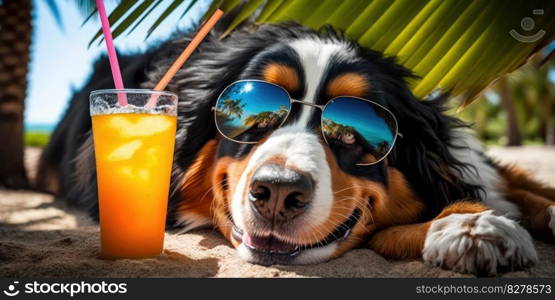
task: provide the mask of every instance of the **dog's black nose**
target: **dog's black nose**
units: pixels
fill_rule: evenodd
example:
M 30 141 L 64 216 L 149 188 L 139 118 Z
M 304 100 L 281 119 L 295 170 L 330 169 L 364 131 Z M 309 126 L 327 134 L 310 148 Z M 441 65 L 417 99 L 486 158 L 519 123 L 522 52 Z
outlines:
M 274 164 L 265 164 L 257 169 L 251 179 L 250 186 L 249 200 L 252 208 L 256 211 L 264 218 L 271 222 L 284 222 L 292 219 L 303 213 L 308 207 L 313 195 L 313 181 L 311 177 L 290 169 Z

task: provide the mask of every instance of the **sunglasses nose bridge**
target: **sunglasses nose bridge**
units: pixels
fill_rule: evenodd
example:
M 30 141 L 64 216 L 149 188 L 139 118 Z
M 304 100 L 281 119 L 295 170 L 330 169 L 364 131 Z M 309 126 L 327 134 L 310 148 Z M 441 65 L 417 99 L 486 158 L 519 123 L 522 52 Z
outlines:
M 324 106 L 322 105 L 318 105 L 314 103 L 310 102 L 303 101 L 294 99 L 291 99 L 292 104 L 293 103 L 297 103 L 308 106 L 320 109 L 321 110 L 323 110 Z

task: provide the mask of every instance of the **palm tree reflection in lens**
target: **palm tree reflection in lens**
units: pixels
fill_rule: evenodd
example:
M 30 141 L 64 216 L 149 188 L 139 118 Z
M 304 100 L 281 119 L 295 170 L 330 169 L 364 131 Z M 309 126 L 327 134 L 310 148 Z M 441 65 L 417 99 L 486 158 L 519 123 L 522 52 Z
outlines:
M 334 100 L 326 107 L 322 115 L 322 131 L 328 143 L 333 144 L 338 142 L 352 150 L 360 156 L 359 164 L 370 164 L 375 162 L 386 156 L 391 148 L 396 134 L 396 124 L 394 119 L 386 110 L 366 101 L 347 97 L 341 97 Z
M 284 106 L 280 106 L 279 110 L 274 112 L 275 111 L 264 111 L 256 114 L 250 115 L 243 120 L 243 124 L 249 128 L 255 127 L 262 128 L 275 128 L 281 124 L 288 112 L 287 108 Z
M 227 136 L 232 136 L 237 135 L 236 131 L 241 129 L 234 126 L 234 120 L 242 118 L 244 110 L 245 104 L 239 99 L 226 99 L 220 102 L 219 102 L 216 108 L 216 119 L 218 123 L 218 126 L 223 133 Z
M 289 111 L 289 98 L 286 92 L 275 85 L 259 81 L 242 81 L 234 84 L 229 87 L 222 94 L 216 106 L 216 120 L 219 129 L 226 137 L 236 141 L 253 143 L 264 137 L 270 130 L 277 129 L 284 121 Z
M 393 144 L 397 130 L 397 125 L 395 119 L 388 110 L 365 99 L 353 97 L 339 97 L 331 100 L 326 106 L 316 106 L 322 110 L 322 132 L 329 146 L 341 145 L 342 150 L 346 150 L 359 159 L 357 163 L 362 165 L 375 163 L 387 155 Z M 231 85 L 224 91 L 217 102 L 215 112 L 216 122 L 221 133 L 226 137 L 237 142 L 255 143 L 259 141 L 270 132 L 280 127 L 287 117 L 291 107 L 291 101 L 302 102 L 295 100 L 291 100 L 288 94 L 282 88 L 266 82 L 256 81 L 241 81 Z

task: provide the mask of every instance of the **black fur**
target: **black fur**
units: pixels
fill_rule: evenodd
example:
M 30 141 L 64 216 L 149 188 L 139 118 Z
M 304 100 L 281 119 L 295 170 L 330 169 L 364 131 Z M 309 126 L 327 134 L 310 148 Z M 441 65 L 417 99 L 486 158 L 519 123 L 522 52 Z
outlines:
M 405 81 L 413 76 L 409 71 L 397 64 L 393 58 L 384 57 L 381 53 L 362 48 L 354 42 L 347 40 L 335 31 L 327 27 L 318 32 L 290 23 L 278 25 L 263 25 L 254 32 L 246 31 L 237 31 L 222 41 L 214 34 L 209 35 L 189 60 L 184 68 L 177 73 L 167 89 L 179 95 L 178 131 L 172 176 L 171 194 L 168 209 L 168 225 L 174 225 L 174 208 L 181 201 L 178 183 L 202 146 L 210 139 L 220 138 L 214 125 L 212 107 L 222 90 L 236 80 L 256 77 L 256 59 L 262 52 L 273 53 L 275 59 L 287 60 L 293 66 L 296 62 L 291 57 L 284 59 L 280 58 L 288 49 L 282 45 L 291 40 L 310 37 L 332 41 L 347 43 L 356 55 L 350 58 L 343 57 L 342 67 L 363 74 L 372 82 L 372 88 L 365 97 L 380 103 L 390 109 L 398 119 L 400 132 L 403 134 L 388 157 L 388 163 L 400 170 L 428 208 L 428 217 L 433 216 L 449 203 L 461 199 L 479 199 L 479 187 L 466 184 L 462 181 L 460 172 L 468 166 L 454 158 L 448 150 L 451 146 L 451 133 L 454 128 L 466 126 L 459 121 L 442 113 L 445 97 L 424 101 L 414 98 Z M 86 138 L 91 126 L 88 108 L 88 96 L 91 90 L 113 87 L 107 61 L 104 57 L 96 63 L 94 74 L 87 85 L 73 97 L 68 111 L 54 133 L 51 140 L 42 157 L 38 183 L 46 183 L 47 167 L 53 167 L 58 171 L 61 182 L 60 196 L 66 198 L 69 203 L 91 210 L 92 215 L 97 215 L 96 182 L 94 171 L 90 175 L 90 184 L 77 185 L 74 178 L 77 150 Z M 187 36 L 165 43 L 143 55 L 120 57 L 126 87 L 152 88 L 191 37 Z M 377 165 L 366 167 L 342 166 L 347 172 L 386 183 L 386 161 Z M 239 156 L 249 153 L 251 146 L 238 144 L 222 139 L 218 154 Z M 304 93 L 300 90 L 292 93 L 296 98 Z M 328 100 L 321 94 L 318 101 L 324 102 Z M 341 155 L 337 157 L 341 166 Z M 312 124 L 319 124 L 318 119 Z

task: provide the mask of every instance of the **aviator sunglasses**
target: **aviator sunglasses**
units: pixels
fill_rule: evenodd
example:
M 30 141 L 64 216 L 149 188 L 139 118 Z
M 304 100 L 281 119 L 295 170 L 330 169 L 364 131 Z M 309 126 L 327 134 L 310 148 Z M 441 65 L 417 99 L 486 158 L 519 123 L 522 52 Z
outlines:
M 294 103 L 311 106 L 321 110 L 321 129 L 325 142 L 333 149 L 344 152 L 356 157 L 356 165 L 370 165 L 378 163 L 386 157 L 392 149 L 399 133 L 397 121 L 394 115 L 386 108 L 377 103 L 363 98 L 348 96 L 340 96 L 332 99 L 324 105 L 317 105 L 313 103 L 292 99 L 285 89 L 275 84 L 258 80 L 241 80 L 233 83 L 226 87 L 217 100 L 215 107 L 213 108 L 216 126 L 221 135 L 230 140 L 238 143 L 251 144 L 257 143 L 274 130 L 282 126 L 288 118 Z

